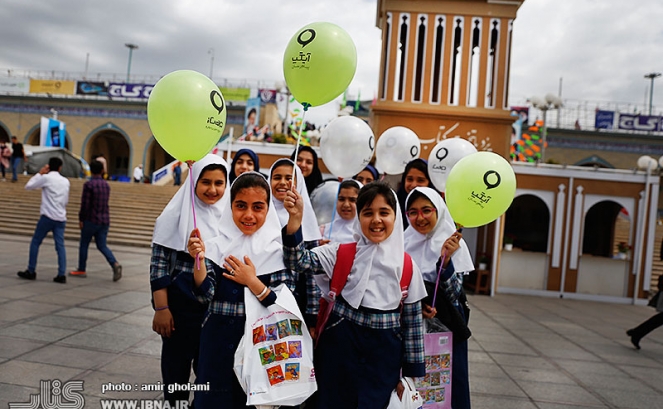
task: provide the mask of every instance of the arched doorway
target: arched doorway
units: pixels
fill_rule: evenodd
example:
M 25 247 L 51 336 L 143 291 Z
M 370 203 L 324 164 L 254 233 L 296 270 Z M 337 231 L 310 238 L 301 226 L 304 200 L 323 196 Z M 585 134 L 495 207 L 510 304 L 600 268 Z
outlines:
M 628 251 L 621 253 L 618 248 L 630 249 L 631 237 L 631 218 L 628 212 L 622 205 L 610 200 L 603 200 L 592 205 L 587 211 L 584 218 L 582 241 L 582 252 L 578 272 L 577 293 L 622 297 L 627 296 L 630 261 L 630 255 Z
M 6 128 L 4 124 L 0 122 L 0 142 L 6 142 L 4 143 L 10 142 L 11 136 L 8 129 Z
M 547 271 L 551 209 L 548 203 L 538 196 L 533 194 L 523 194 L 516 197 L 507 211 L 505 218 L 505 225 L 503 242 L 505 246 L 501 253 L 499 283 L 499 287 L 505 287 L 532 290 L 546 290 L 547 284 Z M 507 244 L 511 244 L 513 248 L 510 251 Z M 528 268 L 522 268 L 525 264 Z
M 153 137 L 148 144 L 145 155 L 145 167 L 146 175 L 152 175 L 152 173 L 169 163 L 175 160 L 170 154 L 169 155 Z
M 114 129 L 106 129 L 97 132 L 88 138 L 84 145 L 83 158 L 89 162 L 98 155 L 102 155 L 106 158 L 107 162 L 109 178 L 115 180 L 120 177 L 124 178 L 129 175 L 129 159 L 131 156 L 131 149 L 126 137 Z

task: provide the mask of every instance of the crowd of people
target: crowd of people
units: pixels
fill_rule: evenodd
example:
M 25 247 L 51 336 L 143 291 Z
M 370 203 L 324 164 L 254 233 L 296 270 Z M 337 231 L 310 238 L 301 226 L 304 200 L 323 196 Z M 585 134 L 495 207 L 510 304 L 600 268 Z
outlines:
M 309 196 L 323 181 L 315 149 L 300 146 L 290 157 L 276 160 L 265 175 L 261 171 L 258 154 L 246 148 L 236 152 L 230 166 L 219 156 L 211 154 L 191 165 L 193 178 L 187 178 L 157 220 L 153 240 L 150 276 L 154 312 L 153 329 L 162 336 L 162 373 L 165 399 L 171 403 L 192 398 L 187 391 L 169 392 L 168 385 L 187 382 L 193 369 L 197 384 L 209 384 L 209 390 L 196 390 L 192 399 L 196 408 L 246 408 L 247 397 L 234 371 L 234 356 L 245 330 L 245 297 L 255 297 L 266 308 L 278 301 L 274 289 L 283 283 L 294 295 L 307 327 L 316 343 L 314 358 L 317 391 L 301 406 L 308 408 L 385 408 L 394 389 L 402 393 L 401 376 L 418 377 L 425 375 L 423 321 L 437 317 L 451 329 L 450 311 L 441 307 L 442 299 L 463 321 L 465 335 L 469 316 L 462 287 L 463 274 L 473 269 L 469 251 L 450 217 L 441 194 L 435 190 L 424 168 L 415 163 L 409 165 L 397 190 L 382 181 L 376 169 L 371 164 L 354 177 L 340 182 L 333 221 L 319 227 Z M 466 336 L 459 334 L 453 348 L 453 408 L 470 408 Z M 347 265 L 350 273 L 324 325 L 319 325 L 320 297 L 329 291 L 329 282 L 341 265 Z M 431 294 L 439 271 L 441 277 L 436 305 L 432 305 Z M 408 270 L 407 297 L 402 297 L 401 280 Z M 349 242 L 355 250 L 340 255 Z

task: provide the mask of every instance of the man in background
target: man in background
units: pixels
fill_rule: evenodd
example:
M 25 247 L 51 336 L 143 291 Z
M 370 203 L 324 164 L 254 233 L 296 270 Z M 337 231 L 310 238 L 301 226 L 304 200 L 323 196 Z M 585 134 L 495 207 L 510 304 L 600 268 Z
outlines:
M 73 276 L 86 277 L 86 266 L 89 244 L 94 236 L 97 249 L 103 254 L 113 271 L 113 281 L 118 281 L 122 275 L 122 267 L 115 258 L 112 252 L 107 246 L 107 237 L 110 223 L 109 208 L 110 186 L 103 178 L 103 165 L 99 160 L 94 160 L 90 163 L 91 179 L 84 184 L 79 215 L 79 225 L 81 232 L 79 251 L 78 269 L 69 273 Z
M 18 142 L 17 136 L 11 136 L 12 148 L 12 153 L 11 160 L 10 164 L 12 169 L 12 182 L 17 182 L 18 168 L 21 160 L 26 161 L 27 159 L 25 155 L 23 144 Z
M 143 179 L 144 175 L 142 167 L 142 164 L 140 164 L 134 168 L 133 173 L 133 178 L 135 183 L 141 183 Z
M 42 189 L 42 197 L 40 209 L 40 217 L 30 244 L 28 268 L 24 271 L 20 271 L 16 274 L 23 279 L 36 280 L 36 268 L 39 248 L 47 233 L 52 232 L 58 259 L 58 274 L 52 281 L 59 283 L 66 283 L 66 257 L 64 241 L 64 234 L 66 222 L 66 207 L 69 197 L 70 182 L 60 174 L 63 162 L 60 158 L 52 157 L 46 165 L 28 181 L 25 187 L 27 190 Z

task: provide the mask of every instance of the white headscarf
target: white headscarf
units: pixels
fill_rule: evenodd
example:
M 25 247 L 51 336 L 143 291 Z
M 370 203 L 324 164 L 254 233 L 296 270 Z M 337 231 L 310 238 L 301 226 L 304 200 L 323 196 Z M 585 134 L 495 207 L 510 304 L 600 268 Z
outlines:
M 294 167 L 296 176 L 296 190 L 302 198 L 304 203 L 304 210 L 302 222 L 302 227 L 303 239 L 306 242 L 322 239 L 319 229 L 316 216 L 307 191 L 305 180 L 300 168 L 292 161 L 288 159 L 279 159 L 270 168 L 268 181 L 271 189 L 271 179 L 275 166 L 280 166 L 288 164 Z M 282 227 L 288 224 L 289 214 L 285 208 L 283 201 L 277 200 L 272 193 L 272 199 L 273 207 L 275 208 Z
M 183 184 L 166 206 L 156 221 L 154 230 L 152 243 L 158 244 L 177 251 L 185 251 L 189 236 L 194 227 L 194 222 L 192 206 L 192 196 L 191 177 L 187 177 Z M 213 205 L 206 204 L 193 193 L 197 226 L 203 237 L 211 238 L 219 235 L 219 222 L 224 204 L 229 194 L 229 190 L 226 185 L 226 190 L 222 198 Z M 226 170 L 226 182 L 228 173 L 228 163 L 221 157 L 214 154 L 208 154 L 200 160 L 194 163 L 191 170 L 193 178 L 197 183 L 203 169 L 210 164 L 222 164 Z
M 202 237 L 204 241 L 206 250 L 206 257 L 222 268 L 226 257 L 232 255 L 243 261 L 244 256 L 248 256 L 254 265 L 258 276 L 269 274 L 286 268 L 283 262 L 283 254 L 281 234 L 281 227 L 274 206 L 270 204 L 271 190 L 267 185 L 267 203 L 269 207 L 265 221 L 259 230 L 250 235 L 246 235 L 238 228 L 233 219 L 231 200 L 225 201 L 225 207 L 220 222 L 220 235 L 213 238 Z M 256 175 L 264 180 L 264 176 L 259 173 L 253 171 L 240 174 L 234 181 L 229 190 L 248 175 Z M 230 190 L 227 196 L 230 197 Z
M 394 309 L 398 307 L 402 298 L 400 286 L 400 280 L 403 272 L 404 248 L 402 219 L 396 195 L 391 189 L 396 205 L 396 210 L 394 227 L 391 235 L 381 243 L 376 244 L 367 239 L 362 232 L 358 219 L 354 224 L 354 238 L 357 242 L 357 249 L 353 265 L 346 284 L 341 293 L 342 297 L 354 308 L 361 306 L 385 311 Z M 312 249 L 318 256 L 327 275 L 315 275 L 316 281 L 324 294 L 329 292 L 329 279 L 332 275 L 340 243 L 333 243 Z M 414 303 L 426 297 L 426 292 L 423 280 L 416 262 L 413 259 L 413 275 L 408 290 L 408 296 L 404 303 Z
M 405 249 L 420 266 L 424 279 L 429 282 L 435 282 L 437 277 L 436 263 L 440 256 L 443 244 L 456 230 L 455 223 L 450 214 L 447 207 L 439 193 L 429 187 L 417 187 L 411 191 L 406 200 L 407 205 L 413 192 L 417 191 L 426 196 L 437 210 L 437 223 L 431 232 L 426 235 L 417 232 L 411 224 L 405 231 Z M 459 248 L 451 257 L 455 271 L 468 273 L 475 270 L 467 244 L 461 239 Z
M 322 227 L 323 238 L 328 239 L 332 242 L 339 243 L 345 243 L 353 241 L 354 230 L 353 226 L 356 221 L 356 214 L 354 218 L 349 220 L 343 219 L 337 211 L 338 201 L 338 194 L 340 194 L 341 185 L 339 185 L 336 204 L 334 207 L 334 214 L 331 222 L 324 224 Z M 363 185 L 358 181 L 351 179 L 345 179 L 354 183 L 360 190 Z M 331 229 L 331 236 L 329 233 Z

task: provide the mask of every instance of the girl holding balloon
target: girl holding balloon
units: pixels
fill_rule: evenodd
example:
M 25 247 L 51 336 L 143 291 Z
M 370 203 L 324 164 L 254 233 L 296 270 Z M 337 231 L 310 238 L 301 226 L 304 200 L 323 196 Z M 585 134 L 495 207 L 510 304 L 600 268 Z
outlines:
M 192 205 L 196 210 L 198 230 L 206 237 L 214 237 L 219 235 L 219 222 L 223 206 L 222 198 L 226 197 L 227 163 L 219 156 L 210 154 L 193 164 L 191 169 L 192 177 L 186 179 L 183 186 L 176 193 L 156 221 L 152 244 L 152 254 L 150 266 L 150 282 L 155 310 L 152 329 L 162 336 L 161 367 L 165 398 L 173 407 L 176 401 L 189 400 L 189 391 L 168 392 L 168 385 L 176 383 L 183 384 L 189 381 L 191 369 L 197 374 L 200 331 L 207 305 L 199 303 L 193 293 L 193 279 L 194 259 L 187 253 L 186 248 L 189 233 L 194 227 L 193 212 Z M 195 180 L 195 188 L 191 188 L 191 180 Z
M 299 167 L 295 165 L 293 161 L 288 159 L 279 159 L 272 166 L 270 170 L 269 182 L 272 195 L 272 204 L 278 215 L 281 227 L 287 224 L 289 216 L 284 206 L 284 201 L 288 191 L 294 187 L 302 198 L 305 204 L 302 228 L 305 245 L 308 250 L 317 247 L 322 239 L 314 212 L 307 192 L 303 174 Z M 295 271 L 297 284 L 294 294 L 300 309 L 304 314 L 305 320 L 309 328 L 314 329 L 319 309 L 319 301 L 321 294 L 312 276 L 297 273 L 296 269 Z M 295 175 L 295 179 L 293 184 L 293 171 Z
M 319 336 L 315 355 L 316 373 L 320 409 L 355 408 L 381 408 L 386 406 L 394 389 L 404 390 L 399 381 L 400 376 L 417 377 L 424 375 L 423 319 L 420 300 L 426 296 L 423 280 L 416 263 L 412 263 L 412 276 L 405 299 L 399 286 L 404 267 L 404 243 L 400 212 L 395 193 L 385 183 L 375 182 L 362 188 L 357 199 L 358 222 L 354 233 L 357 238 L 357 245 L 347 283 L 338 296 L 323 332 Z M 339 243 L 332 243 L 308 251 L 303 245 L 301 225 L 305 207 L 301 196 L 295 191 L 288 191 L 284 204 L 290 216 L 283 234 L 284 261 L 289 268 L 314 275 L 319 285 L 327 288 L 338 260 Z
M 463 274 L 474 270 L 472 259 L 468 248 L 449 213 L 447 208 L 438 192 L 428 187 L 416 187 L 411 191 L 406 200 L 407 216 L 410 225 L 405 231 L 405 249 L 421 268 L 428 294 L 423 302 L 424 318 L 437 318 L 453 332 L 453 349 L 451 406 L 455 409 L 470 409 L 468 357 L 468 338 L 470 334 L 467 324 L 470 310 L 464 308 L 467 302 L 463 290 Z M 454 321 L 451 316 L 460 317 Z
M 196 381 L 199 385 L 209 383 L 210 391 L 195 391 L 195 407 L 199 409 L 214 408 L 245 408 L 247 398 L 233 370 L 235 352 L 243 335 L 246 320 L 244 299 L 245 287 L 266 307 L 275 303 L 276 295 L 269 289 L 284 283 L 292 291 L 295 287 L 294 275 L 284 266 L 282 248 L 280 242 L 281 229 L 277 214 L 271 202 L 271 189 L 263 176 L 255 172 L 245 172 L 236 179 L 230 189 L 230 200 L 226 200 L 219 224 L 221 233 L 218 237 L 206 236 L 200 230 L 194 230 L 189 237 L 188 250 L 191 257 L 201 259 L 200 266 L 194 268 L 194 292 L 201 302 L 210 302 L 201 329 L 198 375 Z

